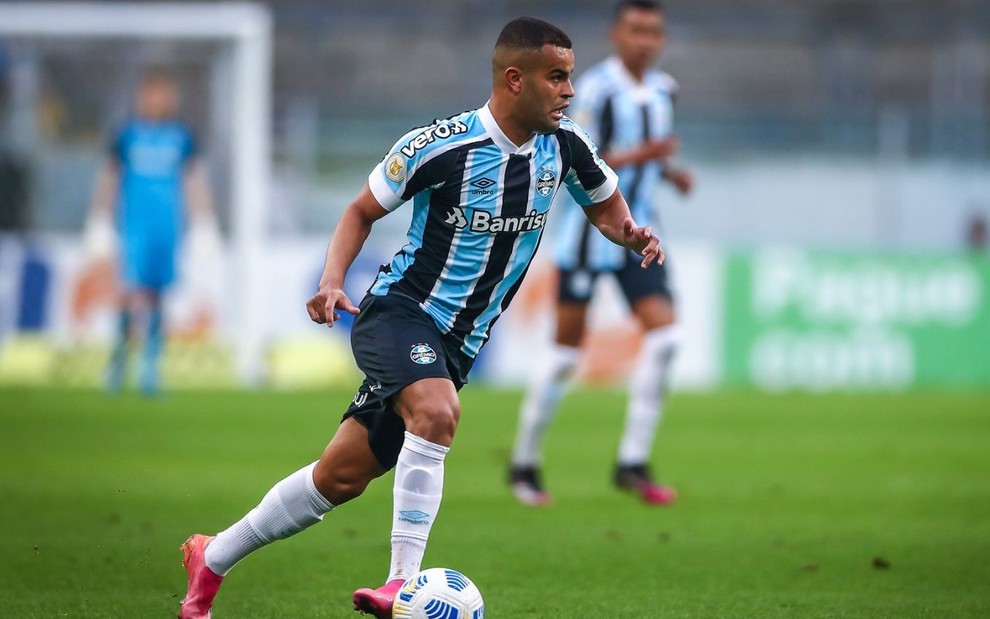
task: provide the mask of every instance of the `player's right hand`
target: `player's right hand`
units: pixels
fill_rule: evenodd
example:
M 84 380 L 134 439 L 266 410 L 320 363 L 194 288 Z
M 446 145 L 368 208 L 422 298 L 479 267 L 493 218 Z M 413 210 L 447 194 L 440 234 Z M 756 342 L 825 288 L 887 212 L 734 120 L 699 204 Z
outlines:
M 361 310 L 352 303 L 342 289 L 330 287 L 321 290 L 308 301 L 306 305 L 308 313 L 311 319 L 318 324 L 325 324 L 332 329 L 335 321 L 340 319 L 339 309 L 356 316 Z

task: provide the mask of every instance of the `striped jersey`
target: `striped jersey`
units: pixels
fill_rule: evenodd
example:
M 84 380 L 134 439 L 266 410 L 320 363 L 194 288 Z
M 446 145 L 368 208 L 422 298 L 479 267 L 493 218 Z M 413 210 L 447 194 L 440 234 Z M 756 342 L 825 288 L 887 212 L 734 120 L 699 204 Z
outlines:
M 491 327 L 514 296 L 539 245 L 555 194 L 563 183 L 576 202 L 586 206 L 608 199 L 616 189 L 617 177 L 598 156 L 596 147 L 584 131 L 565 116 L 555 134 L 536 134 L 524 144 L 516 147 L 502 132 L 487 106 L 412 130 L 401 138 L 369 175 L 369 185 L 377 201 L 389 212 L 411 199 L 413 211 L 406 245 L 381 269 L 369 292 L 374 295 L 400 294 L 415 300 L 443 331 L 461 340 L 463 353 L 474 358 L 489 337 Z
M 642 81 L 637 83 L 618 57 L 613 56 L 592 67 L 578 79 L 575 86 L 576 94 L 572 105 L 573 115 L 602 152 L 621 151 L 637 147 L 646 140 L 666 137 L 672 132 L 673 105 L 678 85 L 670 75 L 656 70 L 647 71 Z M 554 249 L 554 258 L 561 269 L 616 270 L 624 264 L 628 250 L 610 243 L 599 234 L 593 234 L 582 211 L 575 202 L 562 196 L 563 215 Z M 625 166 L 616 170 L 620 188 L 638 225 L 656 224 L 654 214 L 654 199 L 661 180 L 662 168 L 657 161 Z

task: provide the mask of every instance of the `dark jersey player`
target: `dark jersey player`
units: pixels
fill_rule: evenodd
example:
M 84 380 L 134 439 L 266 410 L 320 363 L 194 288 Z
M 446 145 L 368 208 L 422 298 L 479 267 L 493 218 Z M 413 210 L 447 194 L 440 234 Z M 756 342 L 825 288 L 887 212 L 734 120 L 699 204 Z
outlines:
M 318 522 L 332 509 L 362 494 L 369 482 L 395 467 L 391 563 L 385 584 L 377 589 L 359 589 L 353 596 L 355 609 L 383 618 L 391 617 L 393 598 L 404 580 L 418 571 L 441 501 L 445 459 L 460 417 L 458 392 L 494 323 L 513 297 L 540 242 L 553 196 L 563 186 L 584 206 L 589 220 L 608 238 L 641 254 L 643 267 L 664 256 L 651 229 L 635 226 L 614 174 L 597 155 L 595 145 L 562 113 L 574 93 L 570 80 L 574 62 L 570 39 L 555 26 L 532 18 L 519 18 L 504 26 L 493 55 L 493 92 L 486 106 L 406 133 L 372 172 L 365 187 L 343 213 L 330 242 L 318 293 L 306 305 L 312 320 L 332 326 L 342 311 L 356 315 L 352 335 L 353 354 L 366 377 L 322 457 L 277 483 L 245 517 L 214 537 L 195 534 L 182 546 L 190 584 L 179 615 L 185 619 L 207 617 L 223 578 L 240 559 L 268 543 L 293 535 Z M 383 268 L 358 307 L 343 292 L 344 277 L 376 221 L 411 199 L 413 212 L 406 245 Z
M 649 505 L 666 505 L 675 501 L 676 491 L 655 481 L 648 465 L 662 408 L 663 396 L 680 336 L 665 265 L 655 264 L 646 269 L 639 268 L 637 257 L 626 249 L 607 243 L 592 231 L 577 205 L 565 202 L 554 255 L 559 280 L 556 310 L 556 335 L 549 361 L 537 370 L 523 403 L 509 477 L 515 497 L 526 505 L 545 505 L 551 498 L 543 487 L 540 471 L 542 438 L 564 393 L 567 382 L 577 362 L 595 281 L 601 275 L 613 275 L 644 335 L 641 356 L 631 380 L 625 427 L 616 458 L 614 481 L 621 488 L 634 491 Z M 616 6 L 611 34 L 615 54 L 591 68 L 577 80 L 573 115 L 599 147 L 602 158 L 618 173 L 620 187 L 637 222 L 652 221 L 657 187 L 664 179 L 686 195 L 693 186 L 693 175 L 668 161 L 679 145 L 672 131 L 673 105 L 677 84 L 670 75 L 652 68 L 665 43 L 665 18 L 660 4 L 649 0 L 621 0 Z

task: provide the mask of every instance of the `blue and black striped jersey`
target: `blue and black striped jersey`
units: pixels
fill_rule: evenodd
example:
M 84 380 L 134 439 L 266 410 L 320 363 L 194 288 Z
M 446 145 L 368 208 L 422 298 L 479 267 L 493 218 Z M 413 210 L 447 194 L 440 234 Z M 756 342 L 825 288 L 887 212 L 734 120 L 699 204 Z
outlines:
M 441 329 L 463 341 L 462 352 L 474 358 L 489 337 L 491 327 L 514 296 L 539 245 L 553 199 L 562 183 L 577 203 L 586 206 L 608 199 L 618 186 L 614 172 L 598 157 L 596 147 L 584 131 L 566 117 L 554 134 L 537 134 L 520 147 L 513 144 L 501 131 L 487 106 L 418 128 L 402 137 L 369 176 L 369 185 L 378 202 L 389 212 L 410 199 L 414 208 L 406 244 L 381 271 L 369 291 L 373 295 L 401 294 L 418 302 Z
M 626 150 L 639 146 L 646 140 L 667 137 L 672 131 L 674 99 L 677 91 L 677 83 L 669 74 L 654 70 L 648 71 L 641 82 L 637 82 L 617 57 L 610 57 L 589 69 L 576 81 L 576 94 L 572 107 L 572 114 L 603 153 Z M 555 261 L 563 269 L 615 270 L 625 265 L 627 249 L 612 244 L 589 228 L 581 209 L 572 201 L 562 196 L 562 219 L 554 250 Z M 625 166 L 616 170 L 620 188 L 638 225 L 657 224 L 654 214 L 656 193 L 661 180 L 662 168 L 657 161 Z

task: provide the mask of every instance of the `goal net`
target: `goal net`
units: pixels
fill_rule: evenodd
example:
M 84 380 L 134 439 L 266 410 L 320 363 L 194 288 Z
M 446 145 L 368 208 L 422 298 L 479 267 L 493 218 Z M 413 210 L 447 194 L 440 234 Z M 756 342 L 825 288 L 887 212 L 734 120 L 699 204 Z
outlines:
M 85 385 L 98 383 L 114 328 L 113 271 L 87 259 L 81 239 L 98 168 L 106 156 L 112 132 L 129 118 L 136 86 L 147 71 L 165 72 L 174 78 L 182 95 L 180 117 L 193 128 L 208 175 L 223 235 L 223 251 L 213 255 L 182 253 L 177 284 L 167 297 L 166 318 L 170 340 L 162 370 L 167 385 L 213 385 L 257 381 L 261 368 L 260 289 L 257 274 L 265 263 L 264 215 L 270 172 L 271 18 L 267 8 L 255 4 L 14 2 L 0 8 L 0 380 Z

